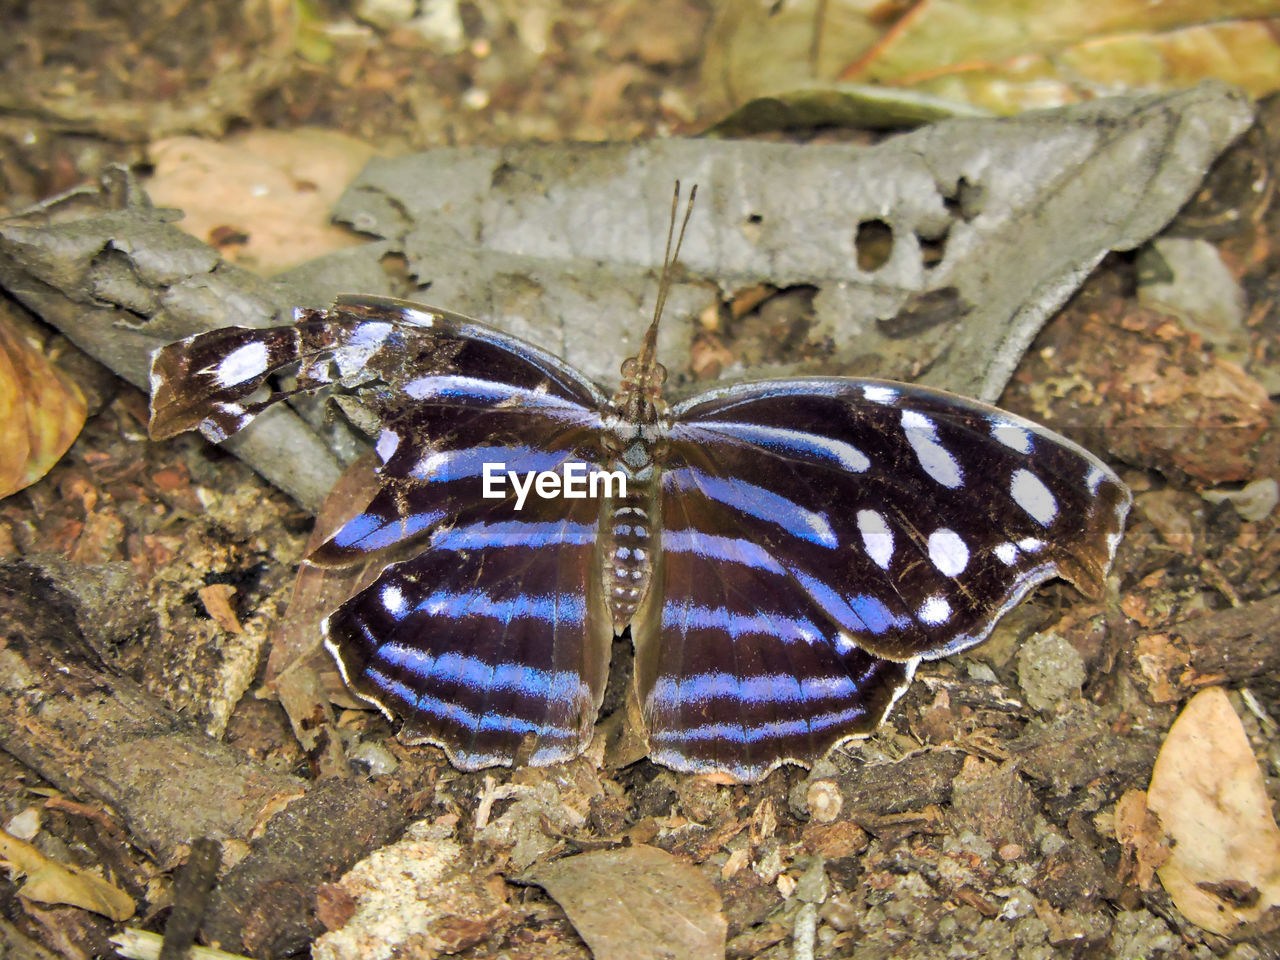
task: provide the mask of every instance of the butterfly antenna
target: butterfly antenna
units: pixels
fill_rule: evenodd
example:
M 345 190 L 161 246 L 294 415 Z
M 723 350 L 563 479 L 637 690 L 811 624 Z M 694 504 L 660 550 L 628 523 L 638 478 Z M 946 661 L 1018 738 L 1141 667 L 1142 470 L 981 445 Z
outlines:
M 673 283 L 674 266 L 678 260 L 696 197 L 697 185 L 693 185 L 690 190 L 685 212 L 678 235 L 675 230 L 682 184 L 677 180 L 674 189 L 666 246 L 652 322 L 647 330 L 638 359 L 641 369 L 650 369 L 655 363 L 658 327 Z M 675 242 L 673 252 L 673 238 Z

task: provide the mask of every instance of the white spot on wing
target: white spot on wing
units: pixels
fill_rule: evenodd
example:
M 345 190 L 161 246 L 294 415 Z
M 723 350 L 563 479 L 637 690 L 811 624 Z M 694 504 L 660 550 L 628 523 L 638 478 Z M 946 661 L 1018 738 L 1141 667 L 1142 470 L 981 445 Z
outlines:
M 406 611 L 406 602 L 400 589 L 392 584 L 387 584 L 382 588 L 380 596 L 382 604 L 387 611 L 395 616 L 401 616 Z
M 1013 565 L 1016 560 L 1018 552 L 1018 547 L 1014 544 L 1007 541 L 996 546 L 993 551 L 996 557 L 1004 564 L 1008 566 Z
M 922 468 L 933 480 L 946 487 L 953 489 L 963 485 L 963 477 L 959 464 L 952 453 L 939 442 L 936 435 L 936 424 L 928 417 L 916 411 L 908 410 L 903 412 L 901 422 L 907 438 Z
M 380 434 L 375 447 L 375 451 L 382 462 L 387 463 L 397 450 L 400 442 L 399 435 L 390 430 L 383 429 Z
M 1091 496 L 1097 496 L 1099 487 L 1102 482 L 1107 476 L 1106 471 L 1096 465 L 1091 465 L 1085 480 L 1088 491 Z
M 411 323 L 415 325 L 428 328 L 432 326 L 438 317 L 436 314 L 417 308 L 408 307 L 403 310 L 401 316 L 404 321 Z
M 876 511 L 863 509 L 857 512 L 857 522 L 864 548 L 868 556 L 882 569 L 887 570 L 891 563 L 894 547 L 893 533 L 882 514 Z
M 969 550 L 963 539 L 955 532 L 947 528 L 939 528 L 930 535 L 928 542 L 929 557 L 934 566 L 946 576 L 954 577 L 963 572 L 969 562 Z
M 1005 446 L 1024 454 L 1030 454 L 1032 450 L 1032 438 L 1030 432 L 1025 428 L 1002 418 L 994 416 L 990 418 L 992 437 Z
M 1012 476 L 1011 493 L 1018 506 L 1044 527 L 1049 525 L 1058 513 L 1057 501 L 1049 490 L 1039 478 L 1026 469 L 1017 469 Z
M 375 351 L 381 347 L 392 331 L 392 325 L 384 322 L 367 322 L 359 325 L 353 330 L 346 343 L 332 354 L 342 379 L 353 376 L 362 371 Z
M 899 395 L 897 390 L 889 387 L 877 385 L 865 385 L 862 387 L 864 396 L 868 401 L 884 405 L 891 405 L 896 403 Z
M 242 384 L 259 376 L 266 371 L 269 356 L 267 346 L 260 342 L 250 342 L 234 350 L 222 359 L 214 372 L 214 377 L 221 386 L 228 388 Z
M 943 624 L 951 617 L 952 610 L 947 600 L 940 596 L 931 596 L 923 603 L 918 612 L 918 619 L 927 625 L 936 626 Z

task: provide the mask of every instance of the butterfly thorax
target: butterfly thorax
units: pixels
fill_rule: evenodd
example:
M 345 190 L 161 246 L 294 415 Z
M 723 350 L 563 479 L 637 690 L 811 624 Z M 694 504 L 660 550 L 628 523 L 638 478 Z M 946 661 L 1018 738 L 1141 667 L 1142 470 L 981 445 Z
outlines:
M 644 362 L 644 354 L 623 364 L 623 381 L 604 423 L 604 469 L 621 472 L 626 478 L 626 494 L 608 499 L 602 504 L 600 557 L 603 570 L 603 582 L 615 629 L 620 632 L 631 620 L 650 587 L 653 567 L 652 541 L 659 526 L 657 490 L 669 426 L 667 405 L 661 394 L 667 371 L 655 361 Z

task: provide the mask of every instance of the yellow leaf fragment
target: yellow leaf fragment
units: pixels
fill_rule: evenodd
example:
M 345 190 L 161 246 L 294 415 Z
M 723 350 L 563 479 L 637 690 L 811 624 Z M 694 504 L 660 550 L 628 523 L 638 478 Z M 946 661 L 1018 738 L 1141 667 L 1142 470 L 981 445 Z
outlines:
M 1224 936 L 1243 923 L 1257 921 L 1270 907 L 1280 904 L 1280 830 L 1273 817 L 1261 774 L 1241 722 L 1222 688 L 1204 689 L 1191 700 L 1170 729 L 1156 761 L 1147 798 L 1148 807 L 1158 815 L 1165 831 L 1174 842 L 1169 858 L 1156 872 L 1175 905 L 1192 923 Z
M 43 903 L 68 904 L 104 915 L 115 921 L 125 920 L 134 914 L 136 906 L 129 895 L 101 877 L 81 868 L 51 860 L 35 847 L 0 829 L 0 859 L 12 874 L 25 874 L 25 880 L 17 892 L 23 897 Z

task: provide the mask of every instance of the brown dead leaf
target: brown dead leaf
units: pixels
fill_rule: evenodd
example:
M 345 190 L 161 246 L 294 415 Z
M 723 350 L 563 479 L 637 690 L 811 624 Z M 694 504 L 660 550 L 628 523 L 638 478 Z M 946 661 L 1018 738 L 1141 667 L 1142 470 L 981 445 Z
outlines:
M 878 96 L 898 94 L 905 109 L 913 97 L 973 106 L 1004 114 L 1089 100 L 1099 91 L 1168 90 L 1192 86 L 1206 77 L 1220 78 L 1260 97 L 1278 88 L 1280 53 L 1275 27 L 1276 5 L 1268 0 L 1223 0 L 1210 6 L 1191 0 L 1064 0 L 1055 4 L 1029 4 L 1019 0 L 917 0 L 907 3 L 867 3 L 862 0 L 793 0 L 787 4 L 720 3 L 703 62 L 705 96 L 738 105 L 758 97 L 817 113 L 814 94 L 824 94 L 832 101 L 818 108 L 831 121 Z
M 1027 5 L 1016 0 L 922 0 L 891 27 L 882 40 L 844 71 L 841 80 L 893 84 L 981 105 L 1002 112 L 1067 103 L 1086 98 L 1089 88 L 1154 89 L 1191 85 L 1206 76 L 1216 76 L 1260 95 L 1275 89 L 1280 49 L 1264 18 L 1276 14 L 1275 5 L 1262 0 L 1224 0 L 1209 9 L 1193 0 L 1173 0 L 1154 7 L 1144 0 L 1069 0 L 1053 5 Z
M 25 879 L 18 891 L 22 897 L 44 903 L 68 904 L 104 915 L 115 921 L 125 920 L 134 914 L 136 906 L 129 895 L 93 872 L 49 859 L 40 850 L 0 829 L 0 858 L 13 874 L 24 874 Z
M 1211 688 L 1198 693 L 1184 709 L 1169 732 L 1154 767 L 1147 803 L 1174 842 L 1169 860 L 1157 870 L 1159 878 L 1180 912 L 1196 925 L 1225 936 L 1241 924 L 1256 921 L 1273 906 L 1280 905 L 1280 828 L 1276 825 L 1260 771 L 1242 725 L 1223 689 Z
M 177 137 L 153 143 L 150 156 L 156 170 L 146 187 L 155 205 L 180 208 L 186 215 L 179 225 L 189 233 L 217 248 L 224 258 L 269 275 L 321 255 L 361 242 L 357 236 L 332 224 L 329 209 L 354 176 L 375 153 L 372 146 L 335 132 L 305 129 L 292 131 L 252 131 L 217 143 L 193 137 Z
M 543 887 L 563 908 L 597 960 L 711 960 L 724 957 L 727 926 L 717 891 L 701 871 L 657 848 L 646 846 L 591 852 L 565 858 L 527 873 L 522 880 Z
M 6 320 L 0 319 L 0 452 L 0 499 L 37 481 L 58 461 L 78 435 L 85 421 L 86 405 L 80 390 L 39 351 L 15 330 Z
M 1171 703 L 1177 701 L 1184 693 L 1182 682 L 1190 671 L 1190 662 L 1188 653 L 1173 643 L 1169 634 L 1158 633 L 1141 636 L 1136 644 L 1135 657 L 1148 685 L 1148 692 L 1156 703 Z
M 368 584 L 387 560 L 380 556 L 377 560 L 336 568 L 320 567 L 304 559 L 300 565 L 288 609 L 274 633 L 265 678 L 266 687 L 276 694 L 289 718 L 295 736 L 308 752 L 323 748 L 315 758 L 323 775 L 342 776 L 347 764 L 340 738 L 327 733 L 334 722 L 331 702 L 347 708 L 363 708 L 368 705 L 353 698 L 342 683 L 333 660 L 322 645 L 321 620 L 359 588 Z M 376 455 L 370 452 L 350 465 L 324 500 L 306 548 L 309 554 L 367 506 L 377 489 Z

